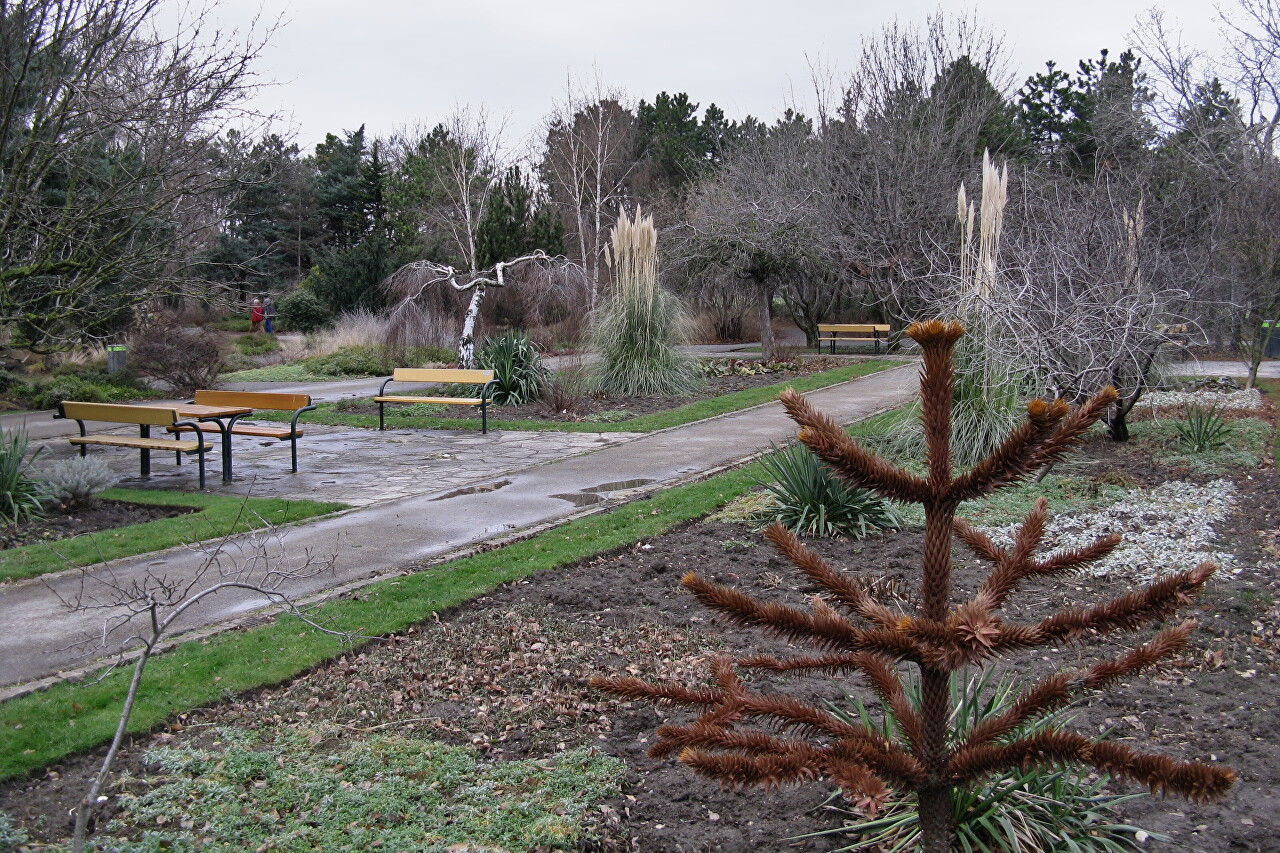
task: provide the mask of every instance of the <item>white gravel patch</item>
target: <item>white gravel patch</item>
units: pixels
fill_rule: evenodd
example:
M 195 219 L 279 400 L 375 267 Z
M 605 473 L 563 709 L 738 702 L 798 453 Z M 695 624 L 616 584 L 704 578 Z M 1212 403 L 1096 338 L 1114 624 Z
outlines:
M 1153 409 L 1171 407 L 1181 407 L 1186 404 L 1208 407 L 1216 405 L 1222 410 L 1257 410 L 1263 408 L 1263 400 L 1260 390 L 1256 389 L 1221 391 L 1208 390 L 1198 391 L 1154 391 L 1143 394 L 1138 403 L 1139 407 L 1146 406 Z
M 1234 557 L 1214 549 L 1217 534 L 1213 526 L 1229 517 L 1236 503 L 1236 488 L 1229 480 L 1218 480 L 1202 486 L 1183 481 L 1170 481 L 1148 491 L 1133 491 L 1114 504 L 1092 512 L 1051 518 L 1039 553 L 1078 548 L 1112 532 L 1123 536 L 1122 544 L 1104 560 L 1084 570 L 1087 574 L 1114 579 L 1120 578 L 1145 583 L 1170 572 L 1185 571 L 1206 560 L 1214 561 L 1224 570 L 1233 570 Z M 1010 547 L 1017 524 L 985 530 L 999 545 Z

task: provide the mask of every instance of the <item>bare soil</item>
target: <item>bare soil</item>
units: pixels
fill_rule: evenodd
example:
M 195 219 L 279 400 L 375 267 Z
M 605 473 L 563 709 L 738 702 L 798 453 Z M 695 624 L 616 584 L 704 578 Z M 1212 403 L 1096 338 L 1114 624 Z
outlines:
M 111 500 L 97 500 L 87 505 L 59 506 L 42 518 L 0 528 L 0 550 L 38 543 L 55 541 L 198 511 L 196 507 L 153 505 Z
M 183 714 L 166 730 L 136 741 L 120 765 L 146 777 L 139 753 L 153 743 L 199 739 L 211 723 L 250 726 L 339 726 L 352 735 L 388 730 L 472 745 L 494 759 L 543 755 L 586 743 L 624 759 L 629 767 L 625 795 L 601 810 L 592 849 L 668 853 L 700 851 L 828 850 L 838 846 L 832 839 L 789 840 L 798 835 L 841 825 L 839 816 L 821 808 L 827 792 L 819 785 L 763 793 L 720 790 L 672 760 L 653 760 L 645 754 L 663 720 L 688 720 L 685 711 L 611 700 L 585 686 L 589 675 L 620 673 L 702 682 L 711 656 L 770 646 L 757 635 L 721 626 L 678 585 L 680 576 L 691 569 L 759 596 L 798 604 L 814 591 L 748 527 L 735 524 L 700 522 L 603 557 L 517 582 L 403 634 L 380 640 L 282 686 L 261 690 L 215 707 Z M 1173 843 L 1148 842 L 1148 850 L 1280 851 L 1280 719 L 1280 581 L 1275 570 L 1280 549 L 1280 482 L 1271 466 L 1234 475 L 1242 496 L 1219 544 L 1236 555 L 1241 572 L 1219 574 L 1190 614 L 1201 622 L 1191 647 L 1162 672 L 1087 698 L 1076 710 L 1075 727 L 1185 759 L 1220 761 L 1236 769 L 1241 780 L 1223 803 L 1205 806 L 1146 797 L 1126 808 L 1128 820 L 1172 837 Z M 836 564 L 868 576 L 881 596 L 911 607 L 921 546 L 920 535 L 907 530 L 860 541 L 814 540 L 811 544 Z M 0 808 L 45 838 L 65 831 L 67 810 L 83 790 L 97 754 L 68 759 L 37 778 L 0 787 Z M 1192 473 L 1171 471 L 1151 454 L 1097 440 L 1085 448 L 1085 470 L 1099 482 L 1153 483 Z M 1011 605 L 1012 617 L 1033 620 L 1069 605 L 1126 592 L 1129 584 L 1090 578 L 1027 588 Z M 1132 647 L 1133 636 L 1124 634 L 1061 648 L 1038 659 L 1012 658 L 1005 665 L 1028 680 L 1056 668 L 1083 665 Z M 956 593 L 973 592 L 985 571 L 957 549 Z M 799 697 L 839 698 L 827 680 L 795 677 L 785 682 Z

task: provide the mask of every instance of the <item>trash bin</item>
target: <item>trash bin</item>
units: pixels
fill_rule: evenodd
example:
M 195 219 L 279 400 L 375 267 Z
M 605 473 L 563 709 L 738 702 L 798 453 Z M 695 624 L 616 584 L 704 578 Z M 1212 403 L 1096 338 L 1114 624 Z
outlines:
M 107 365 L 107 370 L 108 374 L 113 374 L 121 372 L 126 369 L 126 347 L 123 345 L 110 345 L 106 347 Z
M 1262 326 L 1265 334 L 1271 332 L 1264 351 L 1264 357 L 1269 358 L 1280 358 L 1280 328 L 1276 328 L 1276 321 L 1263 321 Z

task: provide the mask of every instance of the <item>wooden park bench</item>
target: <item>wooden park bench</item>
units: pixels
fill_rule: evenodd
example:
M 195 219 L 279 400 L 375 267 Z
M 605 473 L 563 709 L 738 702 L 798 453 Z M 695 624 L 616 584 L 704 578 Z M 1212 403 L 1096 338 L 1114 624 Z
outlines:
M 880 344 L 887 341 L 891 328 L 889 324 L 818 324 L 818 346 L 820 351 L 823 343 L 830 342 L 830 353 L 835 354 L 837 343 L 873 343 L 876 353 L 880 353 Z
M 87 445 L 97 445 L 135 448 L 141 451 L 141 477 L 150 477 L 150 451 L 175 452 L 180 465 L 182 453 L 197 454 L 199 461 L 199 482 L 201 490 L 205 488 L 205 453 L 215 445 L 205 441 L 199 425 L 193 421 L 180 421 L 174 408 L 68 401 L 58 403 L 58 418 L 74 419 L 79 423 L 80 436 L 70 438 L 68 442 L 79 447 L 81 456 L 86 455 Z M 88 434 L 85 421 L 139 425 L 139 437 L 111 434 Z M 150 438 L 150 426 L 183 427 L 196 431 L 199 437 L 195 440 Z
M 384 407 L 387 403 L 413 404 L 418 403 L 464 405 L 480 408 L 482 420 L 482 434 L 487 432 L 487 408 L 495 381 L 494 370 L 434 369 L 396 368 L 392 376 L 384 381 L 378 395 L 373 398 L 379 408 L 379 430 L 385 430 Z M 478 386 L 478 396 L 470 397 L 435 396 L 390 396 L 386 394 L 387 385 L 392 382 L 403 383 L 427 383 Z
M 281 441 L 288 440 L 291 445 L 291 471 L 298 472 L 297 441 L 304 433 L 298 426 L 299 417 L 305 412 L 315 410 L 310 395 L 268 392 L 256 392 L 197 390 L 191 402 L 198 405 L 240 407 L 247 407 L 255 410 L 290 411 L 294 413 L 288 428 L 245 423 L 233 419 L 229 426 L 231 435 L 258 437 Z M 169 428 L 175 432 L 189 430 L 190 426 L 180 425 Z

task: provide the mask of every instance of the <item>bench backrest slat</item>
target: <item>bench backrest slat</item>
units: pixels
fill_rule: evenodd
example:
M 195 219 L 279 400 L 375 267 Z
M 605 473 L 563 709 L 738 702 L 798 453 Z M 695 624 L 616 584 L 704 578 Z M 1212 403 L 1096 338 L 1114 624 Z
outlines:
M 177 421 L 176 412 L 170 408 L 153 407 L 71 401 L 63 401 L 60 406 L 64 416 L 71 419 L 108 422 L 154 425 L 174 425 Z
M 494 370 L 434 369 L 396 368 L 393 372 L 392 381 L 401 382 L 462 383 L 484 384 L 494 379 Z
M 311 405 L 311 395 L 270 392 L 254 392 L 203 390 L 196 390 L 193 401 L 199 405 L 239 407 L 268 410 L 294 410 Z
M 889 324 L 818 324 L 819 332 L 838 332 L 859 333 L 888 332 L 892 329 Z

